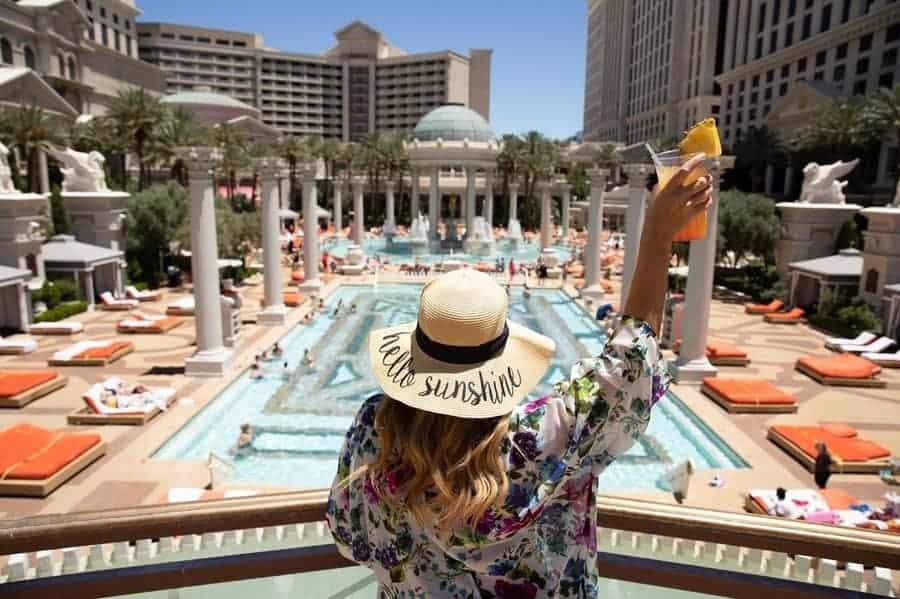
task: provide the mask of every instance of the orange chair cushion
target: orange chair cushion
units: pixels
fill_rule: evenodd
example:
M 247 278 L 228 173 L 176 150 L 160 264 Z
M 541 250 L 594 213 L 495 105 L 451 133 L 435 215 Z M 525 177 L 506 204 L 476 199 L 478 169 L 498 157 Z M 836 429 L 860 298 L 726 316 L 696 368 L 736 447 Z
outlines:
M 766 315 L 769 320 L 788 321 L 802 319 L 805 315 L 805 311 L 799 308 L 795 308 L 785 313 L 775 313 Z
M 113 342 L 108 345 L 101 347 L 88 349 L 76 355 L 75 359 L 106 358 L 130 346 L 130 342 Z
M 890 451 L 874 442 L 857 437 L 849 438 L 837 436 L 818 426 L 799 426 L 773 425 L 770 429 L 790 441 L 808 456 L 814 458 L 817 454 L 815 446 L 817 442 L 824 442 L 831 453 L 844 461 L 853 462 L 865 462 L 871 460 L 890 456 Z
M 745 304 L 745 312 L 752 314 L 768 314 L 776 312 L 784 307 L 784 302 L 776 299 L 768 304 L 759 304 L 751 303 Z
M 290 307 L 296 307 L 300 305 L 304 299 L 303 295 L 297 292 L 285 291 L 287 292 L 283 292 L 283 303 Z
M 849 509 L 851 505 L 858 504 L 859 500 L 842 489 L 836 488 L 827 488 L 825 489 L 819 489 L 818 492 L 832 510 L 845 510 Z
M 858 434 L 857 430 L 851 426 L 843 423 L 820 423 L 820 427 L 824 430 L 835 436 L 845 438 L 852 438 L 857 436 Z
M 487 273 L 491 273 L 496 271 L 496 266 L 486 263 L 477 263 L 475 269 L 480 272 Z
M 703 380 L 704 385 L 723 397 L 731 403 L 743 405 L 769 404 L 773 405 L 794 404 L 796 399 L 791 395 L 779 389 L 764 379 L 745 378 L 741 379 L 735 379 L 715 377 L 711 377 Z
M 296 270 L 298 271 L 292 271 L 291 274 L 291 280 L 295 282 L 303 282 L 305 278 L 305 274 L 304 271 Z
M 747 353 L 734 345 L 723 341 L 709 341 L 706 346 L 706 353 L 708 357 L 733 358 L 747 358 Z
M 98 434 L 79 434 L 54 431 L 24 423 L 20 423 L 0 432 L 0 476 L 9 479 L 40 480 L 48 478 L 76 459 L 102 440 Z
M 806 356 L 798 359 L 797 363 L 802 365 L 824 377 L 834 378 L 867 379 L 872 377 L 881 372 L 881 367 L 861 357 L 851 354 L 840 354 L 822 358 Z
M 55 370 L 41 370 L 39 371 L 16 371 L 0 372 L 0 398 L 11 398 L 54 379 L 59 375 Z

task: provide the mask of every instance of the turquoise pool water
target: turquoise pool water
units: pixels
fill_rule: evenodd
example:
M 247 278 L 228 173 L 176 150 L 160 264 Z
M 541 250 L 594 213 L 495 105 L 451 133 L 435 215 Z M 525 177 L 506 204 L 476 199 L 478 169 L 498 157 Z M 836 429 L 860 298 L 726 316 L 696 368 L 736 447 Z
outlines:
M 368 239 L 363 242 L 363 252 L 370 257 L 379 256 L 384 259 L 394 262 L 411 262 L 418 257 L 420 262 L 429 264 L 452 258 L 465 262 L 492 262 L 501 256 L 507 260 L 512 258 L 517 262 L 535 262 L 540 254 L 539 244 L 535 242 L 529 243 L 523 241 L 514 247 L 509 241 L 503 240 L 496 242 L 495 251 L 491 256 L 477 256 L 455 251 L 452 255 L 448 253 L 430 253 L 419 256 L 414 256 L 409 244 L 404 237 L 391 241 L 384 239 Z M 340 258 L 344 258 L 351 242 L 346 239 L 332 239 L 326 241 L 323 245 L 323 249 Z M 569 259 L 571 252 L 562 246 L 552 246 L 556 251 L 561 263 Z
M 370 370 L 364 344 L 371 329 L 415 320 L 420 285 L 384 285 L 380 286 L 343 286 L 328 298 L 328 312 L 319 316 L 311 325 L 294 327 L 282 340 L 292 377 L 286 381 L 281 368 L 272 363 L 262 380 L 251 380 L 245 372 L 156 452 L 153 458 L 204 460 L 211 451 L 233 460 L 233 483 L 312 488 L 330 486 L 344 434 L 363 399 L 379 391 Z M 645 437 L 609 468 L 599 482 L 602 491 L 654 489 L 660 476 L 674 464 L 690 457 L 698 469 L 745 467 L 744 461 L 672 394 L 658 404 Z M 512 291 L 510 318 L 553 338 L 558 346 L 552 364 L 534 396 L 547 392 L 554 382 L 567 375 L 568 367 L 582 357 L 600 353 L 604 340 L 602 331 L 582 309 L 560 290 L 534 290 L 529 300 L 519 290 Z M 243 421 L 264 429 L 247 455 L 230 455 Z M 331 313 L 339 300 L 346 306 L 356 303 L 357 311 L 334 318 Z M 299 365 L 306 348 L 311 350 L 317 361 L 312 368 Z

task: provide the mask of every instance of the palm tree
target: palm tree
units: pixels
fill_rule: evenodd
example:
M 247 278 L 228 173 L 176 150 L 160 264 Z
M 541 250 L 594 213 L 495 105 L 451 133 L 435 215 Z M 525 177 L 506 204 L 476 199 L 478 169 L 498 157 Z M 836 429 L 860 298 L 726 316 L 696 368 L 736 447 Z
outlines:
M 182 160 L 177 156 L 176 151 L 179 147 L 201 144 L 210 137 L 211 132 L 196 120 L 193 114 L 178 106 L 173 110 L 166 110 L 164 118 L 160 124 L 148 154 L 151 159 L 147 162 L 158 162 L 170 167 L 170 178 L 175 180 L 184 187 L 188 184 L 187 170 Z
M 12 109 L 4 109 L 0 116 L 0 134 L 13 145 L 18 146 L 26 162 L 28 191 L 36 192 L 40 191 L 41 183 L 41 176 L 40 153 L 49 151 L 53 145 L 64 145 L 63 128 L 59 126 L 58 118 L 44 111 L 41 107 L 34 105 L 23 105 Z
M 765 176 L 767 165 L 775 165 L 783 163 L 787 155 L 787 151 L 777 133 L 764 126 L 759 128 L 755 127 L 750 127 L 747 132 L 736 144 L 734 150 L 739 162 L 743 163 L 749 168 L 752 193 L 762 188 Z
M 296 180 L 298 168 L 301 163 L 309 161 L 312 157 L 310 150 L 310 144 L 305 138 L 293 136 L 284 137 L 279 146 L 280 155 L 288 165 L 289 171 L 289 189 L 290 205 L 293 210 L 298 208 L 295 200 Z
M 602 144 L 597 150 L 594 157 L 594 161 L 597 165 L 600 168 L 609 170 L 612 177 L 613 183 L 619 180 L 617 169 L 622 162 L 622 158 L 617 147 L 613 144 Z
M 221 151 L 221 160 L 220 167 L 227 177 L 227 198 L 233 201 L 238 183 L 237 173 L 248 162 L 248 143 L 242 134 L 232 126 L 225 122 L 216 125 L 214 131 L 214 143 Z
M 895 142 L 900 146 L 900 83 L 892 89 L 883 88 L 876 94 L 870 97 L 863 112 L 862 122 L 864 131 L 868 136 L 879 141 L 889 132 L 893 134 Z
M 870 140 L 870 132 L 864 121 L 864 105 L 862 100 L 858 96 L 834 102 L 823 110 L 818 112 L 813 122 L 798 131 L 796 141 L 797 148 L 808 150 L 826 150 L 830 156 L 838 156 L 846 154 L 858 147 L 867 145 Z
M 166 113 L 165 107 L 160 98 L 151 95 L 141 88 L 132 88 L 121 91 L 109 107 L 107 114 L 109 121 L 113 123 L 118 134 L 127 141 L 129 151 L 133 153 L 137 159 L 139 170 L 139 190 L 143 190 L 147 181 L 148 170 L 146 162 L 147 151 L 153 142 Z

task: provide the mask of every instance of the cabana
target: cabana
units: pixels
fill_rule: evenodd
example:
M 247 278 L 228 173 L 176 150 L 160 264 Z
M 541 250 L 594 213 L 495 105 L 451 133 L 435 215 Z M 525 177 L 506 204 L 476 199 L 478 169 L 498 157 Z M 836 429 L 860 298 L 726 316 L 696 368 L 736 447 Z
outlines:
M 817 303 L 822 289 L 828 289 L 835 291 L 843 289 L 852 296 L 858 293 L 863 267 L 863 258 L 860 252 L 854 249 L 845 249 L 832 256 L 790 263 L 788 267 L 789 271 L 790 291 L 788 304 L 793 307 L 808 308 Z
M 27 282 L 31 275 L 30 271 L 0 265 L 0 330 L 25 331 L 30 323 L 30 314 Z
M 80 242 L 70 235 L 56 235 L 42 247 L 45 268 L 49 278 L 57 278 L 68 277 L 74 279 L 82 295 L 92 307 L 100 296 L 105 293 L 111 293 L 115 296 L 121 293 L 124 255 L 122 251 Z

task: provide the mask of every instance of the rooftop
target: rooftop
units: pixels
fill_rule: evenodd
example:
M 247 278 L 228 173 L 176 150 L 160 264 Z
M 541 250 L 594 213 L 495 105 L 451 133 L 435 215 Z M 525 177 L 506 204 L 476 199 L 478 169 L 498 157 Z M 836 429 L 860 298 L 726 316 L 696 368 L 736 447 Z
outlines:
M 435 109 L 426 114 L 419 122 L 415 128 L 412 137 L 421 141 L 436 141 L 440 139 L 444 141 L 490 142 L 496 139 L 496 134 L 486 120 L 478 113 L 462 105 L 446 105 Z
M 861 277 L 863 266 L 863 258 L 861 253 L 854 249 L 846 249 L 832 256 L 796 262 L 789 264 L 790 270 L 798 270 L 817 275 L 834 278 L 841 277 Z
M 42 246 L 42 253 L 45 263 L 66 264 L 84 264 L 88 265 L 124 258 L 123 252 L 104 247 L 84 243 L 75 240 L 74 236 L 68 235 L 58 235 L 51 238 L 47 243 Z
M 10 267 L 2 265 L 0 265 L 0 286 L 7 284 L 15 284 L 26 278 L 30 277 L 31 273 L 29 271 Z

